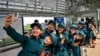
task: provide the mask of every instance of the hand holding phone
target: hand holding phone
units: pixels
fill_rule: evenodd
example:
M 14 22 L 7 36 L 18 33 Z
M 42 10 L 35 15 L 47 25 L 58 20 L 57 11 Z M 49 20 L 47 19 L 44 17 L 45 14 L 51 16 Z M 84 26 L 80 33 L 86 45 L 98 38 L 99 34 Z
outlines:
M 19 16 L 19 14 L 17 13 L 10 13 L 6 15 L 4 23 L 4 27 L 6 27 L 6 28 L 13 22 L 17 21 Z
M 10 14 L 6 15 L 4 23 L 4 27 L 8 28 L 7 27 L 12 23 L 13 14 Z
M 20 13 L 13 13 L 13 15 L 12 22 L 16 22 L 18 20 L 19 14 Z

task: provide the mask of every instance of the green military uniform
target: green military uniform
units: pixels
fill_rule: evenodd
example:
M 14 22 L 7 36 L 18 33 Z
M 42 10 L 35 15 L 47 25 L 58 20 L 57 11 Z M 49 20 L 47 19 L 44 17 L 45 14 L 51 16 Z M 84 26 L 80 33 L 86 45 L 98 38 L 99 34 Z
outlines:
M 70 30 L 68 36 L 69 37 L 68 48 L 68 56 L 77 56 L 73 53 L 76 53 L 73 51 L 77 51 L 73 48 L 75 48 L 74 43 L 74 35 L 76 35 L 76 31 L 75 34 L 74 32 L 72 36 Z M 76 30 L 77 28 L 77 26 L 73 24 L 72 24 L 70 28 L 70 29 L 73 28 Z
M 39 54 L 42 48 L 41 41 L 40 39 L 37 39 L 33 36 L 31 36 L 31 38 L 21 35 L 14 30 L 10 25 L 8 28 L 4 28 L 8 35 L 12 37 L 10 38 L 12 38 L 16 41 L 20 43 L 21 43 L 22 49 L 19 53 L 18 56 L 39 56 Z
M 56 34 L 58 39 L 57 43 L 58 43 L 56 46 L 56 50 L 55 48 L 56 51 L 55 56 L 67 56 L 67 47 L 68 37 L 68 33 L 65 29 L 63 33 L 62 31 L 62 37 L 58 34 Z M 57 26 L 59 27 L 60 26 L 65 28 L 66 30 L 66 25 L 63 23 L 61 23 Z M 64 44 L 61 44 L 61 40 L 64 38 L 65 39 Z M 57 30 L 57 32 L 58 32 L 58 31 Z

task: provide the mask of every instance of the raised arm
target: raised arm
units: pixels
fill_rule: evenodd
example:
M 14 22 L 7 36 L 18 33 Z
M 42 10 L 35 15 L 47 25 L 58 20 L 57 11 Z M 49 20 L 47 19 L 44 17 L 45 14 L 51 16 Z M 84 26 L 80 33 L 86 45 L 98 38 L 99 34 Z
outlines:
M 8 14 L 5 18 L 4 25 L 4 29 L 7 33 L 10 37 L 11 35 L 11 39 L 12 38 L 16 41 L 22 43 L 24 43 L 27 38 L 28 37 L 25 37 L 22 35 L 16 32 L 15 29 L 10 26 L 10 25 L 12 22 L 13 17 L 14 19 L 13 14 Z

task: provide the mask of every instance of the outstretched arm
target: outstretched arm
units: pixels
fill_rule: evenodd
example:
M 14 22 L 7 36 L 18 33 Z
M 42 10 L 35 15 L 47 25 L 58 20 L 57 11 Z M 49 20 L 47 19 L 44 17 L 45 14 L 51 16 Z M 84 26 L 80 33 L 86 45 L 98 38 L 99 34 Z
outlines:
M 14 19 L 13 14 L 8 14 L 5 19 L 4 25 L 4 29 L 7 33 L 10 37 L 11 35 L 11 39 L 12 38 L 16 41 L 22 43 L 26 40 L 26 39 L 27 38 L 22 35 L 16 32 L 15 29 L 13 29 L 10 25 L 12 22 L 13 17 Z

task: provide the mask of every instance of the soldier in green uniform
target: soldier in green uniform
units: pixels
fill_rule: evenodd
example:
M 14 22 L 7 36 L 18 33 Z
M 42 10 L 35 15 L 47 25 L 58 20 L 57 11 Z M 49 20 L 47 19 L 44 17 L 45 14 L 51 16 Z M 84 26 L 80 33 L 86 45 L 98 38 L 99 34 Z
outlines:
M 57 43 L 58 43 L 55 48 L 56 52 L 55 51 L 55 56 L 67 56 L 67 46 L 68 36 L 68 32 L 66 30 L 66 24 L 62 23 L 61 22 L 58 26 L 58 28 L 56 32 L 56 35 L 58 39 Z
M 13 16 L 12 14 L 8 14 L 5 19 L 4 25 L 4 29 L 11 38 L 16 41 L 20 43 L 22 47 L 22 49 L 19 53 L 18 56 L 42 56 L 44 55 L 40 55 L 40 52 L 42 48 L 41 41 L 40 37 L 41 39 L 42 29 L 42 28 L 40 24 L 38 23 L 33 23 L 31 24 L 32 32 L 32 36 L 30 38 L 22 35 L 17 32 L 16 31 L 13 27 L 11 27 L 10 23 L 11 25 Z
M 81 56 L 80 45 L 82 41 L 83 36 L 81 32 L 79 32 L 81 31 L 77 32 L 77 26 L 75 25 L 71 25 L 69 33 L 69 44 L 68 49 L 69 53 L 68 51 L 69 56 Z
M 69 36 L 68 48 L 67 47 L 68 52 L 68 56 L 75 56 L 73 54 L 74 42 L 74 35 L 76 35 L 76 31 L 77 27 L 76 25 L 72 24 L 69 31 L 68 38 Z
M 46 36 L 44 40 L 43 41 L 43 46 L 44 44 L 43 51 L 44 49 L 43 53 L 44 51 L 44 56 L 52 56 L 53 55 L 52 51 L 54 50 L 50 49 L 54 47 L 52 46 L 55 46 L 57 43 L 57 38 L 55 34 L 51 33 L 47 36 Z
M 43 30 L 43 34 L 42 35 L 43 36 L 42 39 L 45 39 L 46 36 L 50 35 L 52 33 L 53 35 L 55 31 L 55 22 L 52 20 L 49 21 L 47 25 L 47 28 Z M 53 46 L 48 46 L 48 47 L 45 47 L 45 51 L 49 51 L 47 49 L 49 49 L 51 54 L 52 53 L 52 54 L 49 55 L 53 55 Z M 47 49 L 46 49 L 47 48 Z
M 93 41 L 94 34 L 92 29 L 93 23 L 92 21 L 88 23 L 88 36 L 87 34 L 88 39 L 87 39 L 89 42 L 90 47 L 93 48 L 94 48 L 93 44 L 92 40 Z
M 55 22 L 52 20 L 50 20 L 47 25 L 47 28 L 42 31 L 44 31 L 42 36 L 44 37 L 41 39 L 45 39 L 45 37 L 49 35 L 49 34 L 54 32 L 55 30 Z
M 83 36 L 82 44 L 80 45 L 85 45 L 86 43 L 86 39 L 85 41 L 86 37 L 87 30 L 88 29 L 84 28 L 84 22 L 83 21 L 79 21 L 78 23 L 78 27 L 77 32 L 78 34 L 80 32 Z

